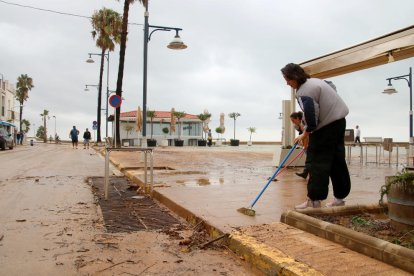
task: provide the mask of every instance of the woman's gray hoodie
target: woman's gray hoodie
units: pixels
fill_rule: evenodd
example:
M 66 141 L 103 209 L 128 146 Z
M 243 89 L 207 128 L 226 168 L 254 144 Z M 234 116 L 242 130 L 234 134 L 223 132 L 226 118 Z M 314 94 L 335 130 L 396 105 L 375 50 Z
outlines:
M 311 132 L 315 131 L 335 121 L 346 117 L 349 112 L 349 110 L 347 106 L 337 93 L 334 86 L 328 82 L 320 79 L 310 78 L 298 88 L 296 92 L 296 97 L 300 106 L 304 113 L 304 117 L 306 124 L 306 131 Z

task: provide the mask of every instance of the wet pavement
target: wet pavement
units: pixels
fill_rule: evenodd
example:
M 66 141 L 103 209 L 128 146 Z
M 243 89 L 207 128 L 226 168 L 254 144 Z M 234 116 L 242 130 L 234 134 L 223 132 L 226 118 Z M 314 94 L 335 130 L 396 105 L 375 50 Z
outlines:
M 306 181 L 294 174 L 303 170 L 299 167 L 286 169 L 277 177 L 278 181 L 271 183 L 257 202 L 253 209 L 257 212 L 255 217 L 246 216 L 236 211 L 239 207 L 248 207 L 267 183 L 276 168 L 272 162 L 274 146 L 228 147 L 204 148 L 190 147 L 178 148 L 170 147 L 163 149 L 158 147 L 154 151 L 154 188 L 180 205 L 193 211 L 199 216 L 208 220 L 222 230 L 228 231 L 236 227 L 279 221 L 283 212 L 306 200 Z M 384 184 L 385 176 L 394 175 L 403 167 L 390 166 L 386 163 L 381 165 L 371 164 L 360 166 L 358 154 L 354 154 L 354 158 L 349 166 L 352 184 L 351 192 L 346 201 L 346 205 L 361 204 L 373 204 L 378 202 L 380 186 Z M 137 153 L 113 152 L 110 158 L 124 168 L 142 167 L 139 169 L 127 169 L 128 173 L 143 179 L 142 163 Z M 333 199 L 331 186 L 327 201 Z M 400 155 L 402 161 L 404 156 Z
M 285 170 L 277 177 L 278 181 L 272 182 L 254 207 L 257 216 L 251 217 L 237 212 L 237 208 L 249 206 L 268 181 L 268 177 L 274 173 L 276 163 L 272 165 L 273 153 L 278 146 L 245 146 L 235 147 L 224 146 L 208 148 L 192 147 L 175 148 L 177 147 L 154 148 L 154 190 L 178 206 L 187 210 L 222 232 L 229 233 L 236 229 L 244 231 L 250 227 L 273 224 L 284 227 L 279 221 L 282 213 L 287 210 L 292 210 L 294 206 L 306 200 L 306 181 L 294 174 L 300 172 L 303 168 L 293 167 Z M 330 242 L 324 241 L 310 234 L 300 231 L 301 235 L 287 235 L 296 246 L 286 251 L 283 247 L 274 245 L 274 249 L 280 250 L 295 259 L 303 259 L 306 264 L 327 275 L 332 273 L 361 274 L 376 274 L 380 271 L 404 276 L 405 272 Z M 382 155 L 378 163 L 360 163 L 360 148 L 350 148 L 352 155 L 349 166 L 352 184 L 351 192 L 346 201 L 346 205 L 363 204 L 377 204 L 380 197 L 379 191 L 384 182 L 385 177 L 396 174 L 403 166 L 389 165 L 386 153 Z M 111 161 L 130 177 L 143 181 L 143 162 L 138 153 L 112 152 Z M 341 259 L 343 263 L 353 264 L 356 269 L 333 269 L 331 265 L 332 255 L 336 252 L 343 252 Z M 368 149 L 368 158 L 376 159 L 377 152 Z M 316 251 L 324 256 L 322 259 L 309 257 Z M 404 151 L 400 151 L 399 164 L 405 161 Z M 299 250 L 301 244 L 307 244 L 309 248 L 306 252 Z M 327 201 L 333 199 L 331 188 Z M 277 244 L 277 230 L 273 242 Z M 318 259 L 315 261 L 305 261 L 309 259 Z M 273 243 L 271 238 L 268 242 Z

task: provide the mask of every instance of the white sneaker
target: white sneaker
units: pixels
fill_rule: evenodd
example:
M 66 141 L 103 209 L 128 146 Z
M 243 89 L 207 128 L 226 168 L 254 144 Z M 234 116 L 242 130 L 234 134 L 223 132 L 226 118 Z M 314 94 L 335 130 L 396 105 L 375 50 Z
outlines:
M 314 208 L 320 208 L 321 206 L 321 201 L 319 200 L 313 201 L 309 199 L 303 203 L 299 205 L 295 206 L 295 209 L 305 209 L 309 207 Z
M 339 206 L 343 206 L 345 205 L 345 201 L 341 199 L 333 198 L 335 199 L 331 202 L 326 204 L 326 207 L 330 208 L 333 207 Z

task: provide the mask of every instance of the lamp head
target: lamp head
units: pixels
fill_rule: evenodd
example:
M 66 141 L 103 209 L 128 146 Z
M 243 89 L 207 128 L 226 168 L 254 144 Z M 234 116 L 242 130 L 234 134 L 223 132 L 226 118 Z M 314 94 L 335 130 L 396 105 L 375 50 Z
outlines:
M 178 30 L 176 30 L 176 34 L 172 41 L 171 41 L 167 47 L 170 49 L 179 50 L 184 49 L 188 48 L 187 47 L 181 39 L 178 33 Z
M 88 63 L 94 63 L 94 60 L 92 59 L 90 54 L 89 53 L 89 58 L 85 61 Z
M 398 92 L 396 90 L 392 85 L 390 80 L 388 85 L 387 85 L 382 93 L 390 95 Z

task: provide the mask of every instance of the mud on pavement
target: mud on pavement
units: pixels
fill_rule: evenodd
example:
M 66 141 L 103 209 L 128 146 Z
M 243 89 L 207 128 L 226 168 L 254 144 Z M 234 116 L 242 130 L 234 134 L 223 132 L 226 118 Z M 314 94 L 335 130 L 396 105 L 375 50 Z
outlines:
M 101 208 L 104 226 L 109 234 L 96 237 L 94 242 L 106 250 L 120 250 L 125 246 L 127 251 L 136 257 L 123 262 L 116 262 L 111 259 L 107 269 L 99 269 L 85 259 L 78 259 L 75 264 L 80 272 L 93 271 L 103 273 L 121 271 L 131 275 L 139 275 L 143 273 L 147 275 L 192 275 L 197 272 L 206 275 L 252 275 L 253 273 L 246 264 L 225 247 L 221 240 L 212 242 L 201 224 L 193 226 L 183 220 L 142 192 L 137 185 L 131 182 L 126 177 L 110 177 L 108 196 L 108 201 L 104 197 L 104 177 L 93 177 L 88 180 L 92 188 L 96 202 Z M 132 272 L 133 267 L 140 268 Z M 122 234 L 122 239 L 116 234 Z

